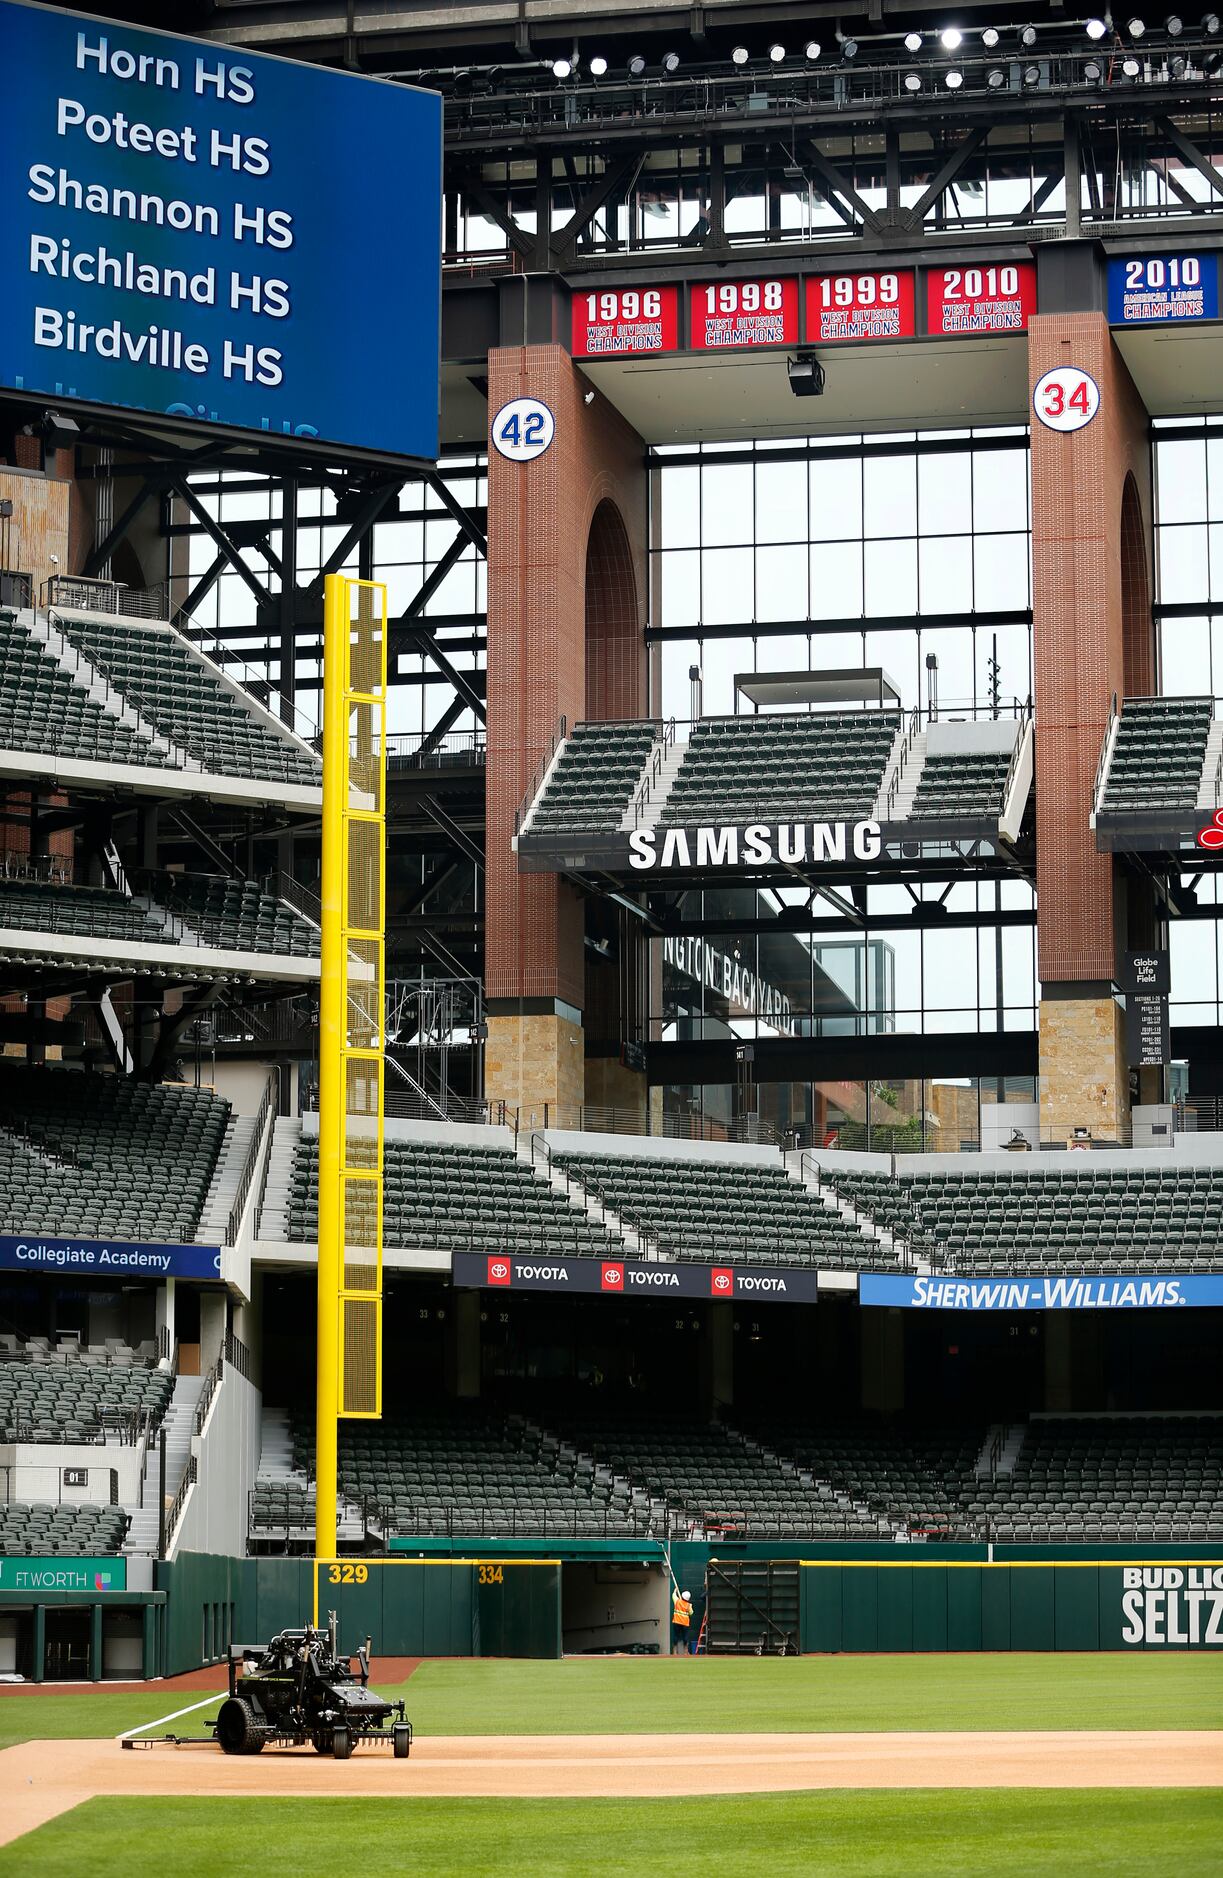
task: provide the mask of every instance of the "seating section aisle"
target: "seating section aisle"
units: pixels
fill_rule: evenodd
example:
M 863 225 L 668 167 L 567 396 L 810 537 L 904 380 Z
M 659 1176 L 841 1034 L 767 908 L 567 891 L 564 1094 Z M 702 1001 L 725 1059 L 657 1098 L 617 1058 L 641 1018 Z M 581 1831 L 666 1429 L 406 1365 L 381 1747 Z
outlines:
M 165 944 L 168 937 L 164 929 L 138 902 L 115 890 L 98 887 L 53 884 L 9 879 L 0 883 L 0 927 L 59 934 L 64 936 L 132 940 Z
M 35 1556 L 83 1556 L 106 1557 L 119 1553 L 129 1521 L 121 1508 L 89 1503 L 30 1503 L 12 1501 L 0 1503 L 0 1555 Z
M 682 1160 L 651 1156 L 563 1152 L 553 1159 L 594 1198 L 604 1200 L 626 1223 L 655 1240 L 663 1256 L 686 1260 L 831 1267 L 852 1270 L 864 1266 L 895 1265 L 894 1253 L 788 1175 L 781 1166 L 725 1160 Z
M 567 1416 L 563 1424 L 563 1435 L 605 1467 L 661 1499 L 690 1525 L 705 1531 L 801 1538 L 890 1538 L 888 1522 L 854 1504 L 848 1496 L 803 1480 L 795 1463 L 761 1448 L 725 1426 L 665 1417 L 605 1414 Z
M 531 815 L 528 834 L 557 835 L 571 831 L 587 833 L 616 831 L 631 800 L 655 736 L 655 726 L 649 722 L 579 724 L 573 730 Z
M 178 917 L 208 946 L 299 957 L 318 957 L 320 948 L 320 931 L 278 897 L 249 882 L 218 876 L 187 874 L 163 874 L 157 877 L 152 889 L 156 901 Z
M 174 1390 L 170 1373 L 143 1362 L 119 1363 L 84 1353 L 71 1359 L 17 1360 L 0 1361 L 0 1440 L 44 1442 L 97 1441 L 100 1429 L 128 1429 L 134 1420 L 159 1423 Z
M 971 1277 L 1067 1271 L 1100 1275 L 1146 1272 L 1202 1272 L 1223 1270 L 1223 1167 L 1177 1165 L 1167 1168 L 1082 1168 L 1076 1155 L 1074 1171 L 1045 1167 L 993 1173 L 945 1172 L 899 1176 L 837 1168 L 831 1160 L 821 1160 L 820 1179 L 908 1243 L 918 1255 Z
M 629 1493 L 596 1481 L 591 1470 L 583 1471 L 574 1456 L 566 1464 L 559 1453 L 528 1441 L 525 1425 L 475 1406 L 466 1413 L 455 1403 L 357 1428 L 341 1425 L 339 1467 L 341 1486 L 350 1499 L 376 1510 L 376 1523 L 388 1533 L 514 1537 L 519 1534 L 599 1536 L 634 1531 Z M 294 1424 L 294 1458 L 312 1477 L 314 1468 L 314 1433 L 304 1418 Z
M 1104 812 L 1125 815 L 1145 810 L 1172 811 L 1192 809 L 1197 802 L 1212 714 L 1210 698 L 1155 697 L 1125 698 L 1100 806 Z
M 68 637 L 160 733 L 196 758 L 203 768 L 215 774 L 256 778 L 272 782 L 321 786 L 320 761 L 245 705 L 238 694 L 221 684 L 186 641 L 168 629 L 123 622 L 100 616 L 56 615 Z
M 962 1500 L 972 1481 L 985 1434 L 984 1425 L 935 1426 L 919 1424 L 884 1427 L 849 1421 L 817 1424 L 769 1417 L 749 1422 L 748 1431 L 758 1439 L 885 1518 L 902 1524 L 914 1535 L 944 1536 L 961 1530 L 964 1518 Z
M 1010 752 L 966 752 L 926 755 L 910 812 L 911 819 L 997 819 L 1003 812 L 1005 787 L 1010 767 Z
M 858 712 L 809 713 L 706 720 L 693 725 L 685 756 L 670 790 L 660 820 L 667 825 L 707 822 L 746 823 L 807 819 L 833 821 L 863 819 L 871 815 L 899 726 L 899 715 L 893 711 L 871 710 Z
M 166 754 L 94 699 L 57 662 L 14 613 L 0 611 L 0 747 L 78 760 L 165 767 Z
M 179 1242 L 193 1239 L 225 1133 L 230 1104 L 205 1089 L 138 1083 L 132 1079 L 25 1065 L 0 1065 L 0 1196 L 9 1231 L 38 1229 L 93 1238 L 112 1235 L 121 1239 Z
M 1195 1540 L 1223 1541 L 1223 1417 L 1039 1418 L 1032 1420 L 1012 1477 L 978 1483 L 967 1501 L 968 1516 L 996 1540 L 1035 1541 L 1149 1540 L 1155 1543 Z
M 562 1253 L 598 1256 L 613 1247 L 623 1254 L 623 1244 L 535 1174 L 512 1151 L 386 1139 L 384 1159 L 384 1245 L 398 1247 L 498 1250 L 547 1256 Z M 287 1235 L 291 1241 L 309 1241 L 317 1237 L 318 1164 L 316 1136 L 303 1137 L 296 1152 L 290 1188 Z

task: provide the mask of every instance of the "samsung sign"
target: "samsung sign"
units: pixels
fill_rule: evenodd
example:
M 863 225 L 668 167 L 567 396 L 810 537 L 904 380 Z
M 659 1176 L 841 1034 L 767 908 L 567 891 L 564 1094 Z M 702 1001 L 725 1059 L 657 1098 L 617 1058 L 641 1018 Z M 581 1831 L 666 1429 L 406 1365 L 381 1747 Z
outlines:
M 85 1240 L 30 1232 L 26 1235 L 0 1235 L 0 1271 L 109 1278 L 132 1275 L 214 1279 L 221 1278 L 221 1251 L 217 1246 Z
M 1164 1309 L 1190 1307 L 1223 1307 L 1223 1274 L 1207 1276 L 1135 1277 L 1034 1276 L 991 1279 L 966 1279 L 940 1274 L 916 1277 L 863 1273 L 859 1279 L 859 1300 L 862 1305 L 935 1310 L 991 1311 Z
M 430 459 L 437 455 L 440 309 L 441 102 L 438 96 L 396 84 L 8 0 L 0 0 L 0 65 L 6 80 L 0 135 L 0 386 L 61 402 L 80 400 L 302 442 L 318 439 L 383 455 Z
M 872 820 L 859 822 L 722 825 L 692 827 L 642 827 L 629 834 L 629 868 L 638 871 L 697 868 L 701 871 L 755 866 L 816 864 L 876 861 L 882 850 L 881 826 Z

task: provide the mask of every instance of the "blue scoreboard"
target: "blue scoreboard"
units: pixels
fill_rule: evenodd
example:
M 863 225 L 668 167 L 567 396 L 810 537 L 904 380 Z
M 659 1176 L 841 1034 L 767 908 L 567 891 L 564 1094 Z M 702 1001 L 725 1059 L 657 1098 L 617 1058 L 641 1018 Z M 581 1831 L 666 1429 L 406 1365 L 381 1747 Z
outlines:
M 12 0 L 0 0 L 0 68 L 6 76 L 0 140 L 0 387 L 62 401 L 82 401 L 281 439 L 315 440 L 381 456 L 431 460 L 437 455 L 441 260 L 441 99 L 402 85 Z

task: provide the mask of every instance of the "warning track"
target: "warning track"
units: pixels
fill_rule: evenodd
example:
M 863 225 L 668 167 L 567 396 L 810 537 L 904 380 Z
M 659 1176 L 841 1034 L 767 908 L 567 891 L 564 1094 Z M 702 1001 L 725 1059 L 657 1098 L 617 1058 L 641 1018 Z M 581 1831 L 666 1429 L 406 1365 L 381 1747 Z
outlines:
M 8 1842 L 93 1796 L 152 1795 L 302 1797 L 640 1797 L 855 1788 L 956 1787 L 1223 1787 L 1223 1733 L 1210 1731 L 1069 1731 L 1061 1732 L 441 1737 L 418 1739 L 408 1762 L 395 1762 L 387 1750 L 364 1750 L 342 1765 L 307 1750 L 268 1750 L 256 1757 L 226 1757 L 213 1747 L 122 1750 L 115 1740 L 28 1742 L 0 1753 L 0 1842 Z

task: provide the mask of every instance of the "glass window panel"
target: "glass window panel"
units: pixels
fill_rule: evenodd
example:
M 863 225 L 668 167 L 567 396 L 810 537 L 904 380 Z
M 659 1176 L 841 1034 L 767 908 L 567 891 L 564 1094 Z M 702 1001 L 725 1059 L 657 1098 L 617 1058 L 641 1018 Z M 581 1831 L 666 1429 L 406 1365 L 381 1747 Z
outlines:
M 733 714 L 735 701 L 734 680 L 735 674 L 752 668 L 753 650 L 752 640 L 745 638 L 705 640 L 700 662 L 703 673 L 703 706 L 705 715 Z
M 696 641 L 664 642 L 661 648 L 661 698 L 655 701 L 654 710 L 664 718 L 674 717 L 682 721 L 688 720 L 691 714 L 691 686 L 689 676 L 689 667 L 700 662 L 700 648 Z
M 818 620 L 859 617 L 863 610 L 863 558 L 860 542 L 821 542 L 812 546 L 810 554 L 811 617 Z
M 757 540 L 761 542 L 805 542 L 807 534 L 808 499 L 807 490 L 807 467 L 805 462 L 764 463 L 756 468 L 756 488 Z
M 1200 599 L 1208 593 L 1208 535 L 1205 525 L 1183 525 L 1159 529 L 1159 594 L 1164 602 L 1173 603 Z
M 973 458 L 972 517 L 975 530 L 979 532 L 1025 530 L 1028 525 L 1028 454 L 1022 450 L 975 452 Z
M 864 566 L 863 610 L 870 617 L 917 612 L 917 545 L 914 539 L 889 541 L 885 551 L 867 552 Z
M 860 539 L 862 520 L 862 490 L 861 465 L 856 461 L 835 460 L 823 461 L 815 459 L 809 465 L 811 539 L 816 542 L 850 540 Z
M 700 466 L 675 466 L 666 466 L 657 473 L 659 504 L 660 545 L 665 548 L 697 546 L 700 540 Z
M 952 537 L 922 538 L 919 547 L 919 602 L 922 613 L 970 612 L 973 606 L 972 542 L 968 536 Z
M 1029 546 L 1026 534 L 976 536 L 973 545 L 973 588 L 975 609 L 981 611 L 1012 610 L 1030 605 Z
M 1168 928 L 1171 972 L 1171 994 L 1174 1000 L 1216 999 L 1218 995 L 1216 928 L 1213 922 L 1171 921 Z
M 710 549 L 706 547 L 702 556 L 702 622 L 706 624 L 747 624 L 752 620 L 754 603 L 753 582 L 753 551 L 749 548 Z
M 921 636 L 922 665 L 931 653 L 938 659 L 937 690 L 940 713 L 944 715 L 971 702 L 973 697 L 973 635 L 968 629 L 960 628 L 924 629 Z
M 1206 445 L 1203 440 L 1161 438 L 1155 445 L 1159 519 L 1161 523 L 1200 522 L 1207 518 L 1207 462 Z
M 940 454 L 918 458 L 918 527 L 926 535 L 966 534 L 972 529 L 972 460 L 967 454 L 957 456 Z
M 753 465 L 704 463 L 701 469 L 701 539 L 706 548 L 751 542 L 753 537 L 754 513 Z
M 916 460 L 913 456 L 866 459 L 863 466 L 864 514 L 864 531 L 867 538 L 907 536 L 915 532 L 917 523 L 916 504 Z
M 1207 518 L 1212 521 L 1223 520 L 1223 436 L 1209 438 L 1205 444 L 1207 463 Z
M 903 705 L 907 708 L 913 708 L 919 700 L 918 677 L 918 635 L 910 630 L 891 632 L 869 632 L 866 637 L 865 662 L 868 666 L 881 666 L 889 678 L 899 689 Z
M 755 617 L 760 620 L 805 620 L 808 616 L 808 554 L 805 544 L 759 548 L 756 553 Z
M 698 625 L 700 618 L 701 561 L 700 553 L 694 550 L 669 551 L 661 556 L 661 623 L 669 627 L 684 627 Z

